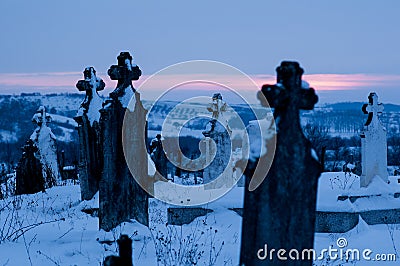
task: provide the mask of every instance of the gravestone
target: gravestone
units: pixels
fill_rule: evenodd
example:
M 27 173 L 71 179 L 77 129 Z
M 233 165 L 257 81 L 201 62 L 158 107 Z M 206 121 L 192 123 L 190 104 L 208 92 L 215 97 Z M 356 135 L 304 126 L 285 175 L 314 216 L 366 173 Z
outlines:
M 164 151 L 163 147 L 161 134 L 157 134 L 156 138 L 153 139 L 150 144 L 150 156 L 154 163 L 157 171 L 162 177 L 167 178 L 167 158 Z
M 313 248 L 317 189 L 318 178 L 321 172 L 321 165 L 312 153 L 311 143 L 306 139 L 301 128 L 299 110 L 312 110 L 318 98 L 312 88 L 303 88 L 301 79 L 303 72 L 298 63 L 284 61 L 277 69 L 277 85 L 263 85 L 261 92 L 274 110 L 274 117 L 277 130 L 275 155 L 269 172 L 261 184 L 253 191 L 245 190 L 244 211 L 243 215 L 240 265 L 312 265 L 312 260 L 278 260 L 275 253 L 271 260 L 268 255 L 265 260 L 258 259 L 257 252 L 268 244 L 268 250 L 275 249 L 275 250 L 284 249 L 288 252 L 293 249 L 300 251 Z M 246 185 L 248 186 L 255 167 L 250 164 L 251 169 L 245 169 L 246 179 Z
M 383 112 L 384 108 L 382 104 L 378 102 L 378 97 L 376 93 L 372 92 L 368 97 L 369 99 L 369 103 L 363 105 L 362 109 L 364 114 L 368 114 L 368 118 L 364 126 L 363 132 L 361 134 L 361 153 L 362 173 L 360 179 L 360 187 L 367 187 L 374 177 L 374 176 L 378 176 L 388 183 L 387 160 L 387 143 L 386 130 L 383 125 L 378 116 Z
M 73 118 L 78 124 L 77 131 L 78 129 L 80 147 L 79 156 L 79 163 L 78 168 L 81 191 L 81 196 L 82 200 L 90 200 L 97 192 L 99 188 L 99 183 L 101 176 L 103 156 L 102 147 L 100 140 L 100 128 L 99 124 L 100 116 L 100 109 L 102 109 L 103 99 L 98 95 L 98 91 L 104 90 L 105 84 L 100 78 L 96 77 L 96 70 L 92 67 L 87 67 L 84 71 L 84 79 L 77 82 L 76 86 L 79 91 L 85 91 L 86 95 L 84 100 L 78 110 L 77 116 Z
M 40 161 L 37 157 L 38 148 L 35 145 L 32 140 L 29 139 L 26 143 L 22 149 L 23 153 L 16 170 L 16 195 L 27 194 L 33 194 L 44 190 L 44 180 L 42 171 L 43 171 L 42 165 Z
M 99 183 L 99 216 L 100 228 L 109 231 L 113 228 L 121 223 L 131 219 L 135 219 L 143 224 L 148 225 L 148 195 L 140 186 L 133 177 L 134 175 L 137 180 L 143 178 L 148 178 L 148 172 L 147 151 L 145 146 L 146 132 L 146 112 L 140 100 L 140 94 L 132 87 L 132 80 L 138 80 L 141 74 L 139 67 L 132 64 L 132 56 L 127 52 L 121 52 L 118 58 L 118 64 L 113 66 L 107 71 L 112 80 L 118 80 L 117 87 L 110 95 L 111 98 L 105 102 L 104 107 L 101 111 L 100 125 L 101 131 L 101 142 L 103 146 L 103 169 L 101 179 Z M 130 127 L 123 130 L 123 126 Z M 125 159 L 124 152 L 125 151 L 127 160 Z M 132 98 L 133 103 L 129 104 Z
M 58 161 L 57 156 L 57 149 L 56 138 L 52 131 L 48 125 L 51 121 L 51 116 L 47 114 L 44 106 L 40 106 L 38 110 L 31 120 L 38 126 L 33 133 L 30 138 L 38 149 L 37 153 L 40 159 L 43 169 L 43 174 L 45 181 L 45 189 L 61 183 L 61 176 L 59 173 Z
M 212 120 L 209 121 L 203 134 L 205 138 L 201 140 L 200 145 L 205 152 L 206 167 L 203 172 L 203 182 L 205 185 L 205 189 L 214 189 L 224 187 L 230 187 L 236 181 L 233 177 L 233 167 L 230 160 L 231 154 L 231 142 L 230 138 L 231 130 L 228 124 L 228 122 L 224 114 L 227 110 L 227 104 L 224 102 L 220 93 L 215 93 L 212 98 L 212 101 L 207 108 L 208 111 L 212 113 Z M 223 173 L 226 168 L 226 170 L 224 175 L 216 181 L 214 181 L 219 175 Z M 212 144 L 214 140 L 215 145 Z

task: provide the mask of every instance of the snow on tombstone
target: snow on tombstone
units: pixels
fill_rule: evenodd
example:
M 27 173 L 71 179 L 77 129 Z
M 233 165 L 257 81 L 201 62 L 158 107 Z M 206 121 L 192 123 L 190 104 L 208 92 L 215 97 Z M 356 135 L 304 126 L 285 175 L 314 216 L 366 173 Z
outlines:
M 237 181 L 233 176 L 234 168 L 231 161 L 231 142 L 230 137 L 231 131 L 224 113 L 227 111 L 227 104 L 224 102 L 220 93 L 215 93 L 212 98 L 212 102 L 208 105 L 207 110 L 212 113 L 212 120 L 209 121 L 203 134 L 205 138 L 201 141 L 200 145 L 204 147 L 206 164 L 207 166 L 203 171 L 203 182 L 205 186 L 205 189 L 212 189 L 224 187 L 230 187 L 233 183 Z M 219 177 L 222 173 L 224 176 Z M 212 142 L 216 142 L 214 146 Z
M 38 155 L 42 164 L 43 168 L 43 174 L 45 181 L 45 187 L 48 188 L 61 183 L 61 177 L 59 171 L 57 156 L 57 151 L 56 138 L 52 131 L 48 125 L 51 121 L 51 116 L 47 114 L 44 106 L 40 106 L 35 114 L 32 119 L 32 122 L 36 124 L 37 126 L 30 138 L 38 149 Z
M 78 129 L 80 149 L 78 170 L 81 189 L 81 196 L 82 200 L 90 200 L 96 193 L 98 191 L 99 181 L 101 177 L 102 163 L 102 149 L 100 141 L 100 129 L 99 125 L 100 115 L 100 109 L 102 108 L 103 100 L 98 94 L 98 91 L 104 90 L 105 84 L 102 79 L 97 77 L 95 69 L 92 67 L 87 67 L 84 71 L 84 79 L 77 82 L 76 86 L 79 91 L 85 91 L 86 95 L 84 100 L 78 110 L 77 116 L 74 118 L 78 125 L 77 129 Z
M 379 176 L 384 182 L 388 183 L 387 160 L 387 143 L 386 130 L 378 116 L 383 112 L 384 108 L 382 104 L 378 102 L 378 97 L 375 92 L 371 92 L 368 97 L 369 103 L 363 105 L 362 109 L 364 114 L 368 114 L 368 118 L 364 126 L 363 132 L 361 134 L 361 154 L 362 174 L 360 178 L 360 187 L 367 187 L 375 176 Z

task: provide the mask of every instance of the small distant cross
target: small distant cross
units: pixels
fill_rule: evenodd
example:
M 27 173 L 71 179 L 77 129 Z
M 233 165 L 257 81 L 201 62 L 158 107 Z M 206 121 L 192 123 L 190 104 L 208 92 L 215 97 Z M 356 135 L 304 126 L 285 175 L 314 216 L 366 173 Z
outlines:
M 362 110 L 364 114 L 368 114 L 368 118 L 366 124 L 364 125 L 368 126 L 371 123 L 373 119 L 377 119 L 379 117 L 377 116 L 383 113 L 384 108 L 382 104 L 383 103 L 378 103 L 378 96 L 375 92 L 371 92 L 369 96 L 368 95 L 369 102 L 368 104 L 364 104 L 362 108 Z
M 221 113 L 226 111 L 227 107 L 226 108 L 226 103 L 222 101 L 222 97 L 220 93 L 215 93 L 212 98 L 212 102 L 207 108 L 208 111 L 213 113 L 212 114 L 213 119 L 218 119 Z
M 118 80 L 117 88 L 109 95 L 113 98 L 119 97 L 124 95 L 126 88 L 131 87 L 133 91 L 134 89 L 132 85 L 132 80 L 138 80 L 141 75 L 141 69 L 136 65 L 132 65 L 132 56 L 127 52 L 121 52 L 119 56 L 117 57 L 118 65 L 112 65 L 108 71 L 108 74 L 112 80 Z
M 51 116 L 46 113 L 45 107 L 42 106 L 41 105 L 34 116 L 33 115 L 32 122 L 36 123 L 40 128 L 43 124 L 46 125 L 51 122 Z
M 92 67 L 87 67 L 84 71 L 84 80 L 79 80 L 76 85 L 77 89 L 80 91 L 84 91 L 86 92 L 86 96 L 84 102 L 80 105 L 83 107 L 87 110 L 88 110 L 90 102 L 93 97 L 93 94 L 98 92 L 104 90 L 105 86 L 105 84 L 102 79 L 96 77 L 96 72 L 94 68 Z

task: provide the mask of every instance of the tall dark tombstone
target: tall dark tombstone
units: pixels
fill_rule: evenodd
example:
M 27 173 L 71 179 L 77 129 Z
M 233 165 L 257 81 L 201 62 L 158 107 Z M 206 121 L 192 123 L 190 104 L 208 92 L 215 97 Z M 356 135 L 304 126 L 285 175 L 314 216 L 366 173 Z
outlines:
M 79 91 L 86 91 L 86 96 L 79 109 L 77 116 L 73 118 L 78 124 L 77 131 L 78 129 L 80 147 L 78 168 L 81 191 L 81 196 L 82 200 L 90 200 L 95 195 L 99 188 L 99 183 L 101 176 L 103 156 L 102 147 L 100 140 L 100 127 L 99 125 L 100 111 L 103 101 L 98 94 L 98 91 L 104 90 L 105 84 L 102 79 L 96 77 L 96 72 L 93 67 L 89 67 L 84 70 L 84 80 L 79 80 L 76 86 Z
M 127 52 L 121 52 L 118 58 L 118 65 L 114 65 L 107 71 L 112 80 L 118 80 L 117 87 L 110 95 L 111 99 L 106 101 L 104 107 L 101 111 L 100 127 L 102 134 L 101 141 L 103 145 L 103 170 L 101 179 L 99 185 L 99 216 L 100 228 L 109 231 L 120 223 L 134 219 L 145 225 L 148 225 L 148 195 L 140 186 L 136 181 L 142 178 L 148 178 L 147 150 L 145 145 L 146 129 L 146 112 L 140 100 L 140 94 L 132 87 L 132 80 L 138 80 L 141 74 L 141 71 L 138 66 L 132 65 L 132 56 Z M 123 131 L 123 125 L 130 127 Z M 134 104 L 129 105 L 130 100 L 134 101 Z M 124 147 L 127 155 L 125 160 L 124 151 Z M 126 120 L 124 125 L 124 115 Z M 136 180 L 132 177 L 135 176 Z
M 288 62 L 284 61 L 277 69 L 277 85 L 264 85 L 261 90 L 274 111 L 277 132 L 277 145 L 271 168 L 262 184 L 252 192 L 246 190 L 245 195 L 242 235 L 240 265 L 312 265 L 312 255 L 309 260 L 307 254 L 305 260 L 294 260 L 289 258 L 288 254 L 291 249 L 297 249 L 300 253 L 300 259 L 302 251 L 313 247 L 316 210 L 317 182 L 321 172 L 321 166 L 312 151 L 311 144 L 305 137 L 301 129 L 299 113 L 300 109 L 307 110 L 312 110 L 318 99 L 313 88 L 302 87 L 302 78 L 303 70 L 297 62 Z M 278 259 L 277 255 L 278 249 L 285 249 L 287 260 Z M 247 176 L 250 176 L 253 169 L 246 169 Z M 269 257 L 271 249 L 275 249 L 272 258 Z M 264 253 L 267 244 L 267 254 Z M 249 180 L 245 180 L 248 185 Z
M 45 184 L 43 175 L 42 171 L 43 167 L 41 162 L 36 156 L 38 149 L 35 145 L 33 141 L 29 139 L 26 143 L 22 149 L 23 153 L 16 170 L 16 195 L 27 194 L 33 194 L 45 190 Z

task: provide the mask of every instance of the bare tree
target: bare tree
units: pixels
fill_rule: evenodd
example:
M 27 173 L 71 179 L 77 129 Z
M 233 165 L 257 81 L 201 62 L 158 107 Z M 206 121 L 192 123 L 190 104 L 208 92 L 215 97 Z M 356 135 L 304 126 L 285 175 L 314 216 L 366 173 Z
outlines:
M 325 157 L 326 147 L 329 137 L 328 132 L 328 128 L 324 126 L 320 125 L 316 125 L 308 123 L 303 127 L 303 131 L 306 137 L 308 138 L 317 154 L 320 159 L 320 162 L 324 169 Z

